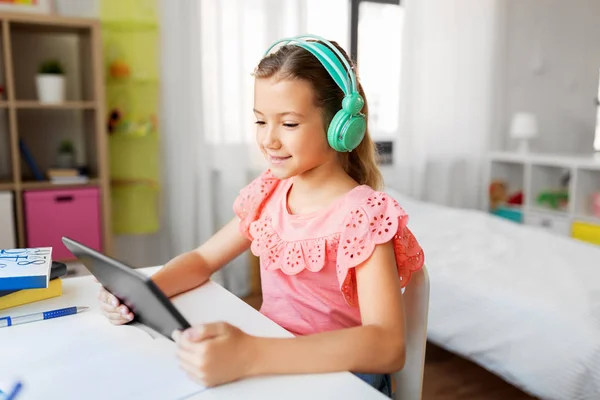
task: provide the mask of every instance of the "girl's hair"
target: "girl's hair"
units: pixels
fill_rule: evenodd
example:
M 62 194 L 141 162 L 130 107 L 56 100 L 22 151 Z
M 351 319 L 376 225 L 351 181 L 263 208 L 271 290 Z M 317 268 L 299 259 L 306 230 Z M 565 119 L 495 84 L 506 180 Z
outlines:
M 324 126 L 326 132 L 333 117 L 341 109 L 344 93 L 335 82 L 318 59 L 306 50 L 298 46 L 286 45 L 281 47 L 275 52 L 262 59 L 255 70 L 253 75 L 258 78 L 269 78 L 276 75 L 280 79 L 300 79 L 311 84 L 315 95 L 314 99 L 317 106 L 322 109 Z M 344 152 L 338 153 L 339 160 L 346 173 L 361 185 L 365 184 L 376 190 L 382 189 L 383 179 L 376 161 L 376 149 L 367 129 L 364 138 L 357 148 L 348 153 Z M 357 76 L 358 91 L 365 101 L 362 111 L 368 124 L 368 107 L 365 94 Z M 334 41 L 330 42 L 337 47 L 355 71 L 354 65 L 341 46 Z

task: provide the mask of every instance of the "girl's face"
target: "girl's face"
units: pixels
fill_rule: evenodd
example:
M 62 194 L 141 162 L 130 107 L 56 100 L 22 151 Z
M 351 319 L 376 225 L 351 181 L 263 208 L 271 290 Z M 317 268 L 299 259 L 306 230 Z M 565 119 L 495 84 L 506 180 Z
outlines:
M 302 174 L 328 162 L 336 159 L 336 152 L 328 145 L 323 125 L 321 110 L 314 105 L 313 91 L 309 83 L 301 80 L 279 80 L 273 78 L 259 78 L 255 79 L 254 106 L 257 128 L 257 143 L 265 156 L 275 177 L 283 179 Z

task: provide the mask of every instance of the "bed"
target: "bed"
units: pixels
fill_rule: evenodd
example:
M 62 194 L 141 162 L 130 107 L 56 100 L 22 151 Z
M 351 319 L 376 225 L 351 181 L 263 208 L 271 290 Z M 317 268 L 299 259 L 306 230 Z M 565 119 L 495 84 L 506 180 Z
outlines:
M 409 226 L 425 250 L 425 261 L 431 278 L 431 288 L 428 339 L 438 345 L 475 362 L 531 395 L 543 399 L 600 400 L 600 247 L 556 235 L 539 228 L 516 224 L 480 211 L 456 209 L 417 201 L 392 190 L 387 190 L 400 204 L 410 216 Z

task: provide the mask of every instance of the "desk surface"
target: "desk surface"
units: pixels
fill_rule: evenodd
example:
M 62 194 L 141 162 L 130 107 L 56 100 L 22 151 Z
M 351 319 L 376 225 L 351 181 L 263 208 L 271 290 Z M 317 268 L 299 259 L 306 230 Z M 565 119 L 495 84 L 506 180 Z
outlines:
M 310 399 L 333 398 L 356 399 L 381 399 L 386 397 L 348 372 L 341 373 L 275 376 L 253 378 L 209 389 L 191 398 L 199 400 L 210 399 L 247 399 L 251 398 L 270 399 Z M 226 321 L 250 334 L 268 337 L 291 337 L 292 335 L 219 285 L 211 281 L 204 285 L 174 298 L 173 303 L 192 325 L 220 321 Z M 100 312 L 96 296 L 100 285 L 90 276 L 85 277 L 69 278 L 63 280 L 63 295 L 59 297 L 0 311 L 0 317 L 8 315 L 19 315 L 74 305 L 91 307 L 91 312 Z M 157 271 L 158 267 L 140 269 L 146 274 L 151 274 Z M 2 345 L 11 345 L 10 335 L 7 343 L 5 335 Z M 41 328 L 44 321 L 36 322 Z M 18 343 L 19 338 L 15 337 L 14 344 Z

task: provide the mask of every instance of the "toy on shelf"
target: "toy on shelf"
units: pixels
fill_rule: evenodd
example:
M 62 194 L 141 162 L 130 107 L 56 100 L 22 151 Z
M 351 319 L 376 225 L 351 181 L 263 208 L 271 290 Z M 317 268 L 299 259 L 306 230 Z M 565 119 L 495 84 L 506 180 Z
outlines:
M 517 206 L 522 206 L 523 204 L 523 200 L 524 196 L 522 191 L 518 191 L 507 198 L 506 203 L 510 205 Z
M 116 133 L 136 137 L 146 136 L 156 131 L 158 122 L 155 114 L 137 121 L 133 121 L 125 120 L 122 113 L 119 109 L 115 108 L 109 114 L 108 118 L 107 129 L 110 134 Z
M 507 191 L 506 184 L 502 181 L 496 180 L 491 182 L 489 190 L 489 196 L 490 208 L 493 210 L 497 209 L 499 205 L 503 203 L 506 199 Z
M 505 181 L 499 180 L 494 180 L 490 185 L 489 192 L 490 206 L 491 210 L 495 210 L 502 206 L 515 207 L 522 206 L 524 198 L 523 193 L 521 190 L 509 195 L 507 185 Z
M 122 120 L 122 114 L 120 110 L 116 108 L 110 111 L 108 119 L 107 129 L 110 134 L 114 133 L 117 129 Z
M 114 60 L 110 65 L 110 75 L 111 77 L 121 79 L 130 77 L 131 73 L 129 65 L 124 61 L 120 60 Z
M 562 190 L 548 191 L 543 191 L 538 194 L 536 201 L 537 205 L 546 207 L 550 208 L 554 210 L 566 210 L 568 205 L 569 197 L 567 190 Z

